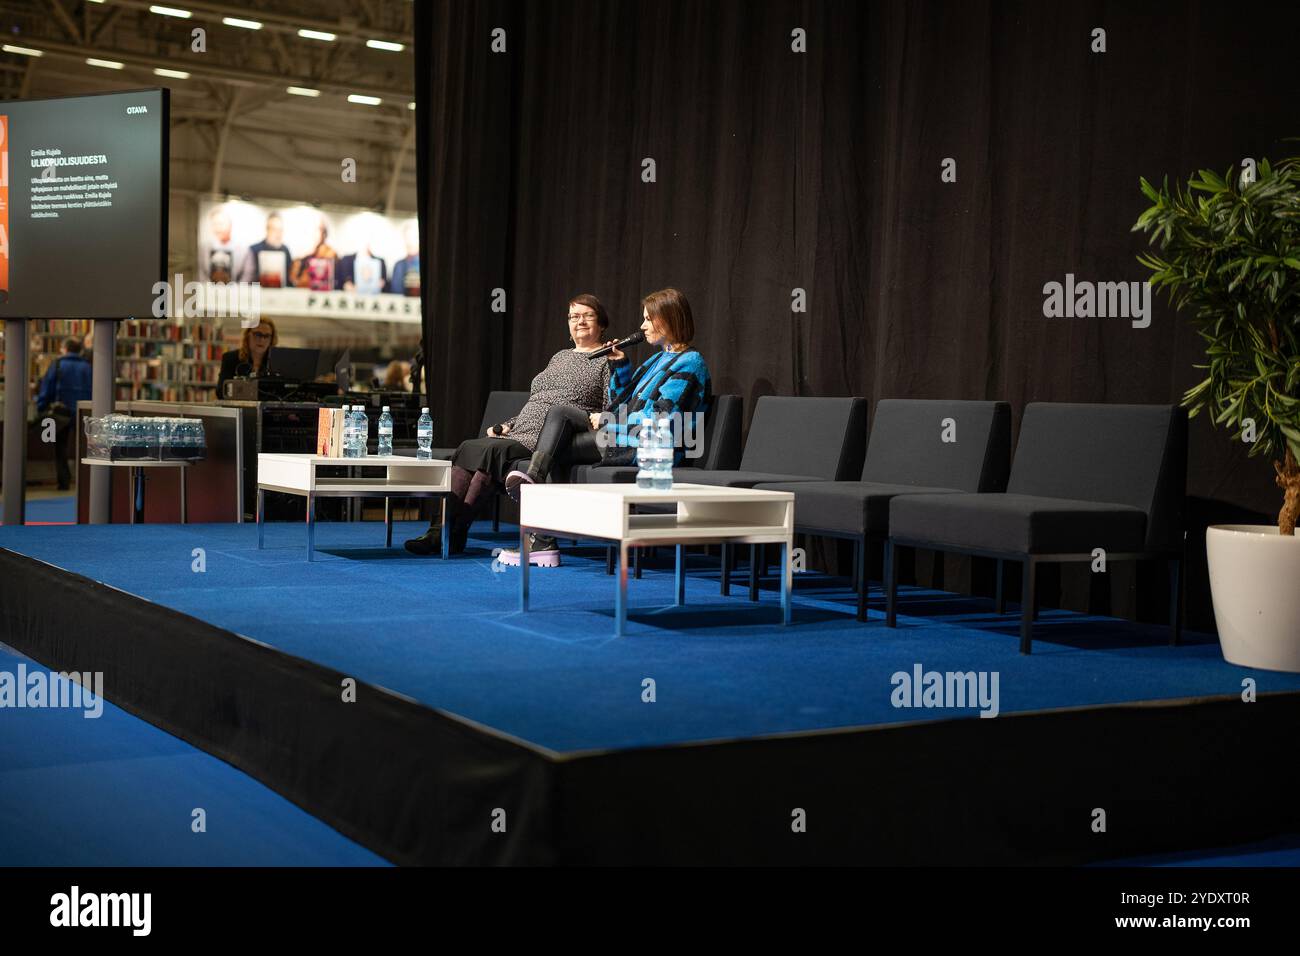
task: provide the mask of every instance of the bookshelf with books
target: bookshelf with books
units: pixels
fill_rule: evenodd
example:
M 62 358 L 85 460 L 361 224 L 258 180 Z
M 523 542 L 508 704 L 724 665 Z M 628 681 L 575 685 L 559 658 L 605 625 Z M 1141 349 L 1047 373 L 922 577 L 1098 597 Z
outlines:
M 118 400 L 146 400 L 192 402 L 212 401 L 217 398 L 216 388 L 224 349 L 220 320 L 190 319 L 180 323 L 170 320 L 154 320 L 130 320 L 119 324 L 117 338 L 117 367 L 115 375 L 115 395 Z
M 214 401 L 224 346 L 220 320 L 192 319 L 180 324 L 171 320 L 132 320 L 118 323 L 114 396 L 117 401 L 147 400 L 199 402 Z M 87 342 L 94 324 L 88 320 L 39 320 L 29 323 L 28 400 L 33 400 L 38 382 L 60 354 L 65 340 L 72 336 Z M 0 349 L 0 381 L 5 371 L 4 351 Z M 90 338 L 92 359 L 94 355 L 93 342 Z

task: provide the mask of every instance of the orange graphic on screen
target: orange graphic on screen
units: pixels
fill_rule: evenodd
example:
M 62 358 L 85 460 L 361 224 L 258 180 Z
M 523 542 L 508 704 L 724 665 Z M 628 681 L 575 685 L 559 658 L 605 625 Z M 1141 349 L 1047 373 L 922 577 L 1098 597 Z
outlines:
M 9 192 L 8 175 L 9 171 L 8 154 L 8 115 L 0 115 L 0 292 L 8 293 L 9 289 Z

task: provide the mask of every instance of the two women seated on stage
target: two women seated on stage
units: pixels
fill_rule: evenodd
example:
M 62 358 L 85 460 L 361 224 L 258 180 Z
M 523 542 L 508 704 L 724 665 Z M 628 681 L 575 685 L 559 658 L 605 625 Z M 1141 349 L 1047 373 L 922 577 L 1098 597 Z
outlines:
M 529 400 L 517 416 L 489 429 L 486 436 L 461 443 L 454 457 L 451 482 L 453 496 L 447 499 L 446 520 L 450 521 L 450 551 L 463 552 L 471 524 L 490 501 L 499 483 L 517 500 L 521 485 L 545 481 L 556 465 L 595 464 L 630 464 L 634 460 L 637 429 L 655 414 L 704 414 L 712 397 L 709 371 L 698 351 L 691 348 L 695 330 L 689 303 L 677 289 L 665 289 L 644 298 L 642 331 L 656 352 L 635 371 L 624 353 L 614 349 L 605 361 L 590 360 L 589 353 L 601 347 L 601 338 L 608 325 L 607 313 L 595 295 L 578 295 L 569 302 L 568 325 L 574 348 L 556 353 L 532 382 Z M 530 538 L 530 565 L 559 566 L 560 556 L 554 538 L 534 534 Z M 423 536 L 406 542 L 407 549 L 417 554 L 433 554 L 439 547 L 440 527 L 435 522 Z M 527 470 L 505 473 L 510 462 L 529 458 Z M 518 565 L 517 549 L 500 553 L 502 563 Z
M 606 407 L 615 420 L 602 422 L 600 414 L 586 414 L 582 408 L 559 406 L 549 409 L 527 469 L 506 475 L 506 491 L 518 502 L 522 485 L 545 481 L 556 464 L 630 464 L 634 461 L 639 427 L 657 417 L 679 417 L 705 413 L 712 397 L 709 370 L 700 353 L 691 347 L 695 332 L 692 311 L 683 293 L 671 288 L 652 293 L 643 299 L 642 332 L 655 353 L 634 370 L 623 352 L 616 349 L 607 358 L 611 369 Z M 560 565 L 560 554 L 554 537 L 532 534 L 529 540 L 530 564 L 546 567 Z M 518 565 L 520 552 L 511 548 L 498 556 L 503 564 Z M 679 446 L 673 460 L 679 465 L 684 453 Z

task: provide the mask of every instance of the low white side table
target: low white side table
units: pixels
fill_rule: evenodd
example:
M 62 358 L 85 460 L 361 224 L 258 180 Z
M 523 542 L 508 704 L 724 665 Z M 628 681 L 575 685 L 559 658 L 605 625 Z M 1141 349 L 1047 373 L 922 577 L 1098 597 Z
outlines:
M 124 467 L 129 469 L 128 473 L 131 499 L 130 524 L 143 523 L 145 468 L 169 467 L 179 468 L 181 524 L 187 524 L 187 510 L 186 469 L 195 462 L 188 460 L 114 460 L 88 457 L 82 459 L 82 464 L 94 466 Z
M 685 603 L 685 574 L 684 549 L 686 545 L 726 543 L 781 544 L 781 624 L 790 624 L 792 575 L 790 555 L 793 538 L 794 495 L 789 492 L 719 487 L 682 483 L 665 490 L 644 490 L 629 484 L 534 484 L 521 487 L 520 524 L 520 609 L 527 612 L 529 603 L 528 534 L 532 532 L 607 540 L 617 545 L 619 553 L 615 602 L 615 636 L 622 636 L 626 628 L 628 561 L 629 548 L 652 545 L 676 544 L 676 575 L 675 606 Z M 676 503 L 676 514 L 633 514 L 634 505 Z
M 426 460 L 397 456 L 354 458 L 328 457 L 311 454 L 264 453 L 258 455 L 257 514 L 258 549 L 263 549 L 264 533 L 265 491 L 274 491 L 306 497 L 307 561 L 314 561 L 315 502 L 320 497 L 383 498 L 385 503 L 385 541 L 388 548 L 392 543 L 391 498 L 423 497 L 444 498 L 450 495 L 451 461 L 437 459 Z M 385 467 L 385 476 L 370 478 L 348 477 L 319 477 L 319 469 L 334 467 Z M 445 519 L 442 524 L 441 555 L 448 558 L 449 526 Z

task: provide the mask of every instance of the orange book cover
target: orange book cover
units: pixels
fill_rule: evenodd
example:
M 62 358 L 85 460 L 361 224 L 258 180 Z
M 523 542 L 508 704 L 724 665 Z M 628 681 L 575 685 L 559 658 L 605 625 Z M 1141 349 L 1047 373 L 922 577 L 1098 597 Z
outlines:
M 318 429 L 316 446 L 318 455 L 329 456 L 333 425 L 331 412 L 330 408 L 321 408 L 318 412 Z

